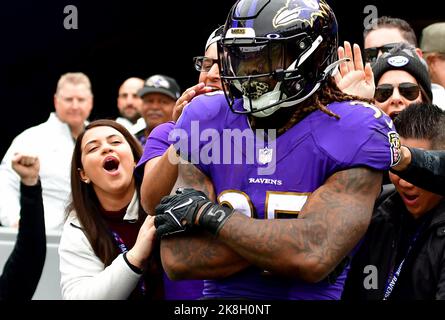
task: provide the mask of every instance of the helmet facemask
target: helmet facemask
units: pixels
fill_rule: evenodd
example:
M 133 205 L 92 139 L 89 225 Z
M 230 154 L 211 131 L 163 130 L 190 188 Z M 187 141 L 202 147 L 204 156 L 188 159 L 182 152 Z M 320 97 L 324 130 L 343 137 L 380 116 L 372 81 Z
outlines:
M 323 70 L 308 70 L 319 63 L 306 63 L 316 58 L 316 53 L 322 42 L 321 36 L 313 40 L 305 33 L 283 38 L 278 35 L 271 34 L 266 37 L 230 37 L 229 34 L 237 34 L 236 30 L 229 30 L 224 38 L 220 41 L 218 51 L 221 64 L 221 80 L 227 89 L 226 96 L 233 113 L 249 113 L 257 117 L 265 117 L 270 115 L 281 107 L 293 106 L 303 101 L 319 88 L 318 79 Z M 244 110 L 235 110 L 234 105 L 236 99 L 243 99 Z M 253 34 L 254 30 L 247 28 L 243 28 L 245 34 Z

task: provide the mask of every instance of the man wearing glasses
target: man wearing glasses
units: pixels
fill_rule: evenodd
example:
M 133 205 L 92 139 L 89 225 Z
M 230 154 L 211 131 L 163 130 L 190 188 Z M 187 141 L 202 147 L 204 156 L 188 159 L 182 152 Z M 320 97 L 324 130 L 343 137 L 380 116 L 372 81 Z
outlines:
M 371 66 L 374 65 L 378 57 L 383 53 L 388 52 L 399 44 L 402 43 L 408 44 L 411 48 L 419 57 L 422 63 L 426 66 L 426 62 L 422 58 L 423 54 L 421 49 L 418 47 L 418 43 L 416 35 L 414 31 L 407 21 L 397 18 L 383 16 L 378 18 L 377 23 L 370 28 L 365 29 L 363 34 L 364 38 L 364 56 L 365 62 L 369 62 Z M 436 85 L 433 88 L 433 103 L 437 104 L 440 108 L 445 109 L 445 90 L 442 86 Z
M 221 25 L 213 31 L 206 42 L 204 56 L 194 56 L 193 61 L 195 70 L 199 72 L 198 84 L 195 85 L 187 89 L 177 101 L 173 113 L 173 120 L 176 121 L 182 113 L 182 109 L 195 97 L 201 94 L 207 94 L 213 92 L 218 92 L 222 90 L 220 75 L 218 64 L 217 41 L 221 40 L 221 34 L 223 29 Z
M 392 49 L 399 43 L 406 43 L 412 46 L 415 50 L 419 57 L 422 57 L 422 51 L 418 48 L 418 44 L 416 35 L 409 23 L 402 19 L 383 16 L 378 18 L 377 23 L 370 28 L 365 29 L 363 34 L 364 38 L 364 50 L 365 62 L 369 62 L 372 66 L 378 57 L 383 53 L 388 52 Z
M 217 41 L 221 38 L 222 29 L 223 25 L 213 31 L 209 37 L 206 44 L 204 56 L 200 56 L 194 57 L 194 65 L 196 70 L 200 72 L 199 78 L 199 82 L 204 82 L 208 88 L 209 86 L 214 90 L 222 90 L 222 88 L 218 65 Z
M 389 52 L 381 55 L 376 61 L 373 67 L 374 79 L 376 84 L 375 95 L 376 105 L 379 107 L 393 119 L 404 109 L 409 105 L 416 102 L 420 102 L 431 103 L 432 98 L 431 83 L 427 69 L 415 53 L 403 44 L 401 44 Z

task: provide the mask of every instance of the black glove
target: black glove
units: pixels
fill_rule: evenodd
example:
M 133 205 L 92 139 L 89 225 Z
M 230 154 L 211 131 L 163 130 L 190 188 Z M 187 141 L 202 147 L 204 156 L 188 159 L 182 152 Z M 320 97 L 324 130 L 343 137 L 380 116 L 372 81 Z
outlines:
M 221 205 L 210 202 L 210 204 L 203 208 L 203 210 L 199 218 L 199 225 L 206 229 L 208 231 L 215 235 L 217 235 L 224 224 L 229 217 L 233 214 L 234 210 L 226 206 L 221 206 Z
M 198 212 L 202 205 L 211 202 L 203 192 L 192 189 L 185 189 L 179 188 L 174 195 L 163 197 L 159 205 L 155 209 L 156 216 L 155 219 L 156 235 L 160 238 L 165 235 L 179 232 L 183 232 L 190 229 L 194 224 Z
M 175 195 L 164 197 L 159 205 L 155 209 L 156 214 L 155 223 L 157 237 L 161 238 L 162 236 L 189 230 L 195 225 L 196 217 L 199 210 L 204 207 L 203 211 L 199 219 L 199 224 L 213 234 L 217 234 L 220 229 L 228 217 L 232 214 L 233 210 L 216 204 L 212 203 L 204 193 L 190 188 L 184 189 L 181 188 L 177 190 Z

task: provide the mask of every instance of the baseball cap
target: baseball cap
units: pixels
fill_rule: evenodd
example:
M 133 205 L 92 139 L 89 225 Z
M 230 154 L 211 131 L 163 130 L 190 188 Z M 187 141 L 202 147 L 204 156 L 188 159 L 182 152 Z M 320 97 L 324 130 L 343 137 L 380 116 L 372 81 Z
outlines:
M 145 80 L 144 86 L 138 91 L 138 95 L 142 98 L 145 95 L 149 93 L 159 93 L 164 94 L 170 97 L 176 101 L 181 95 L 181 91 L 179 86 L 175 79 L 167 76 L 157 74 L 159 75 L 154 75 Z
M 421 43 L 421 47 L 422 51 L 427 52 L 434 52 L 445 53 L 445 22 L 438 22 L 440 23 L 435 23 L 428 26 L 422 30 Z
M 425 92 L 431 101 L 432 98 L 431 82 L 427 68 L 414 51 L 408 48 L 403 44 L 400 45 L 386 53 L 382 54 L 376 61 L 372 68 L 376 85 L 384 73 L 391 70 L 402 70 L 407 72 L 414 77 Z

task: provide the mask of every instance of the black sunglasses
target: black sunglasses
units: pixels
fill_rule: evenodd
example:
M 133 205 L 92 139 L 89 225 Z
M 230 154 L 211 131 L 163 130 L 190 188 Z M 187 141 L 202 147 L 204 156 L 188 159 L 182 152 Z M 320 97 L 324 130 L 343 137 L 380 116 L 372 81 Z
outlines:
M 407 99 L 411 101 L 416 99 L 419 95 L 420 91 L 420 87 L 417 84 L 406 82 L 398 84 L 398 90 L 401 95 Z M 395 85 L 394 87 L 392 84 L 383 84 L 376 87 L 374 96 L 375 100 L 381 103 L 386 101 L 392 96 Z
M 365 49 L 364 50 L 365 62 L 368 62 L 372 64 L 376 62 L 379 52 L 385 53 L 396 47 L 399 43 L 390 43 L 385 45 L 377 47 L 372 47 Z
M 198 56 L 193 58 L 194 64 L 195 69 L 200 72 L 209 72 L 213 65 L 218 62 L 218 59 L 214 59 L 204 56 Z

